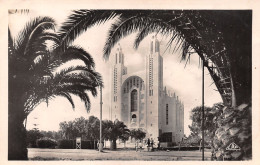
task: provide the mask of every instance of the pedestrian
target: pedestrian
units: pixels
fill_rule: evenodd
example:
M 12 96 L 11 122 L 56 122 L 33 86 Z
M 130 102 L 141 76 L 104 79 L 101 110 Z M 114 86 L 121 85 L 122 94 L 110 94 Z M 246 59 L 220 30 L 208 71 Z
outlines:
M 138 150 L 138 143 L 139 143 L 137 139 L 135 143 L 136 153 Z
M 160 149 L 160 141 L 158 139 L 157 145 L 158 143 L 157 148 Z
M 100 141 L 98 139 L 97 146 L 97 150 L 99 150 L 100 145 Z
M 140 139 L 139 149 L 140 147 L 140 152 L 141 152 L 143 145 L 143 143 Z
M 147 142 L 147 148 L 149 152 L 150 150 L 150 139 L 148 137 Z
M 151 140 L 151 146 L 153 152 L 153 149 L 154 141 L 152 137 Z

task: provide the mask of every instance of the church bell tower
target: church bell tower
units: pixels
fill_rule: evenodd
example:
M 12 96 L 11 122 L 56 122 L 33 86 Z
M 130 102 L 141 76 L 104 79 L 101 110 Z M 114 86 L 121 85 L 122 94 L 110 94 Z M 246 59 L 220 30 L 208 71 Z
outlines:
M 161 55 L 160 54 L 160 44 L 156 36 L 153 36 L 151 41 L 150 42 L 150 51 L 146 58 L 146 88 L 147 86 L 146 95 L 147 96 L 146 100 L 147 124 L 146 122 L 147 127 L 147 131 L 150 132 L 150 137 L 157 140 L 159 136 L 159 125 L 161 121 L 161 113 L 159 112 L 161 104 L 161 97 L 163 93 L 163 59 Z
M 111 119 L 113 122 L 116 118 L 117 119 L 121 121 L 121 91 L 122 79 L 122 75 L 128 74 L 127 73 L 127 69 L 124 65 L 124 55 L 121 47 L 119 43 L 118 45 L 115 53 L 112 57 L 112 73 L 111 96 Z

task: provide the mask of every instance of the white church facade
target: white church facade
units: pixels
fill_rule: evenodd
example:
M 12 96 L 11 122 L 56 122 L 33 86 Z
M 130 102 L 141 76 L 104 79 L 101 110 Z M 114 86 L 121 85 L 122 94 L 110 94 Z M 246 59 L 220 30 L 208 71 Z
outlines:
M 160 54 L 160 44 L 156 37 L 153 37 L 150 43 L 150 49 L 146 56 L 145 64 L 143 70 L 135 73 L 128 73 L 127 69 L 124 65 L 124 55 L 122 49 L 119 44 L 115 54 L 112 55 L 112 73 L 111 96 L 111 120 L 117 119 L 124 122 L 128 127 L 129 129 L 134 128 L 141 128 L 146 131 L 147 138 L 152 138 L 155 140 L 159 140 L 162 142 L 170 142 L 177 143 L 184 137 L 184 105 L 176 95 L 169 92 L 166 87 L 163 87 L 163 58 Z

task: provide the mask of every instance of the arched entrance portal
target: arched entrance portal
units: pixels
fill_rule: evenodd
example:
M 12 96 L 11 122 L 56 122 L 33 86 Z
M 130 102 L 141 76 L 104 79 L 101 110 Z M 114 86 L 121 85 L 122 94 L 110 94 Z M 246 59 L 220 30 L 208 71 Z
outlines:
M 129 127 L 127 128 L 135 128 L 144 127 L 145 119 L 144 120 L 145 106 L 145 100 L 144 102 L 145 96 L 145 90 L 144 82 L 142 78 L 138 76 L 131 76 L 125 80 L 122 86 L 122 95 L 121 93 L 122 101 L 121 118 L 124 123 Z

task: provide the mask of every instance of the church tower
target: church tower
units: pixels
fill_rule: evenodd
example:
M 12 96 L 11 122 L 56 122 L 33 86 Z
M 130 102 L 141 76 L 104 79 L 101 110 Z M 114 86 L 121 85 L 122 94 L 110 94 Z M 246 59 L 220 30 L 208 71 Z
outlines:
M 122 75 L 128 74 L 127 73 L 127 69 L 124 65 L 124 55 L 121 47 L 119 43 L 118 46 L 116 49 L 116 51 L 112 58 L 112 73 L 111 96 L 111 120 L 113 121 L 116 119 L 121 120 L 121 93 Z
M 160 108 L 162 103 L 162 99 L 161 98 L 163 94 L 163 59 L 161 55 L 160 54 L 160 44 L 155 35 L 154 37 L 153 35 L 150 45 L 149 53 L 146 58 L 146 88 L 147 86 L 146 95 L 146 117 L 147 115 L 146 125 L 147 131 L 151 134 L 147 136 L 149 136 L 154 139 L 155 139 L 156 141 L 159 136 L 159 131 L 161 123 L 161 117 Z

